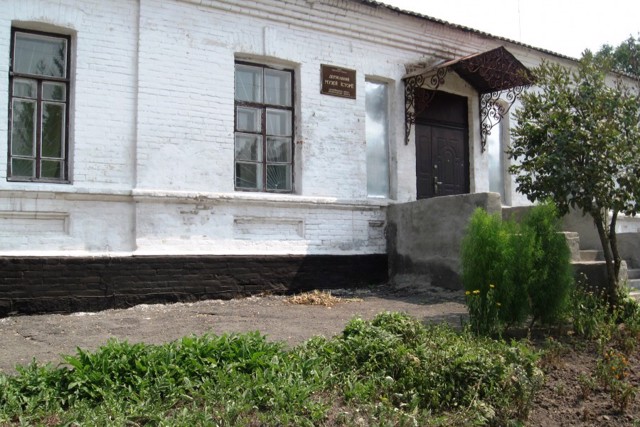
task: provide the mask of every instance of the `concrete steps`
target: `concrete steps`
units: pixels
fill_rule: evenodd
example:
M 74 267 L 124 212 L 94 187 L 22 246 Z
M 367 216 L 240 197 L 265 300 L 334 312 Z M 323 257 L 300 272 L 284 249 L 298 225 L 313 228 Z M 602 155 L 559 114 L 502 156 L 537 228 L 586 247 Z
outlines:
M 602 250 L 594 249 L 599 247 L 600 243 L 594 228 L 590 220 L 581 215 L 569 217 L 565 217 L 564 224 L 565 231 L 560 231 L 564 235 L 571 254 L 571 262 L 577 277 L 583 275 L 587 277 L 587 283 L 597 286 L 606 283 L 606 265 Z M 640 232 L 618 233 L 618 247 L 624 261 L 621 267 L 621 279 L 626 281 L 632 296 L 640 301 L 640 250 Z M 503 209 L 503 219 L 519 219 L 526 214 L 527 208 L 521 207 L 517 208 Z M 581 238 L 584 232 L 587 237 L 584 242 Z
M 630 288 L 632 293 L 633 292 L 640 293 L 640 269 L 628 269 L 628 285 Z
M 581 261 L 589 262 L 592 261 L 604 261 L 604 256 L 602 251 L 596 250 L 580 250 L 580 257 Z
M 577 271 L 582 272 L 594 279 L 603 283 L 606 279 L 604 267 L 605 263 L 603 252 L 601 250 L 583 249 L 579 249 L 577 258 L 575 249 L 576 241 L 579 248 L 579 235 L 577 239 L 569 233 L 565 233 L 569 245 L 571 249 L 572 257 L 572 263 Z M 630 291 L 630 296 L 640 300 L 640 268 L 634 269 L 626 269 L 627 273 L 627 285 Z M 625 265 L 623 262 L 623 269 L 625 269 Z

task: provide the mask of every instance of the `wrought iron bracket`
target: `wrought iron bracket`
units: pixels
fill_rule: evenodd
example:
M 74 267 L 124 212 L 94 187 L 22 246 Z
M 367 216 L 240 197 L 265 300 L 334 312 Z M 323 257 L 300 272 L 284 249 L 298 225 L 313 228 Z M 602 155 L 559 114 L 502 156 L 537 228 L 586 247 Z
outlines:
M 481 152 L 485 152 L 488 137 L 491 133 L 491 130 L 504 118 L 519 96 L 527 86 L 516 86 L 504 90 L 485 93 L 480 95 L 479 102 L 480 102 L 481 142 Z
M 405 85 L 405 145 L 408 145 L 411 128 L 415 123 L 417 116 L 424 112 L 433 99 L 435 92 L 440 86 L 444 84 L 445 78 L 448 71 L 447 67 L 435 69 L 431 72 L 408 77 L 404 79 Z M 429 90 L 422 91 L 418 91 L 419 88 L 424 88 Z

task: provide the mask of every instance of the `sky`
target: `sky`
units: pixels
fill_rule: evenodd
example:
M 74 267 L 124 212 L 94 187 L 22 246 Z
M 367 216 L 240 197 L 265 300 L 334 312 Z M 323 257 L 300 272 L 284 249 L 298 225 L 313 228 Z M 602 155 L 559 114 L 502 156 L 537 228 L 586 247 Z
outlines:
M 640 37 L 640 0 L 476 0 L 380 0 L 381 2 L 453 23 L 466 26 L 492 34 L 576 58 L 580 57 L 585 48 L 596 52 L 604 43 L 616 46 L 631 36 Z

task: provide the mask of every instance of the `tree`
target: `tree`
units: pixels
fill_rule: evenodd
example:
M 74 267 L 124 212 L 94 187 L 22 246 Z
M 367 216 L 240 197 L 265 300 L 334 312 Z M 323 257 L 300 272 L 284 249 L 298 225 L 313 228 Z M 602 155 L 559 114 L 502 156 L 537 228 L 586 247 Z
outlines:
M 631 36 L 615 48 L 607 44 L 603 45 L 595 54 L 597 59 L 601 61 L 610 61 L 610 65 L 613 69 L 632 75 L 640 77 L 640 37 L 637 39 Z
M 625 86 L 620 79 L 612 81 L 606 61 L 601 61 L 587 51 L 574 70 L 545 62 L 533 70 L 538 88 L 521 95 L 522 108 L 516 111 L 517 124 L 512 131 L 513 143 L 509 155 L 517 162 L 509 169 L 516 177 L 517 189 L 532 201 L 553 200 L 562 216 L 574 208 L 592 217 L 601 242 L 607 269 L 607 289 L 610 302 L 614 303 L 618 294 L 618 277 L 621 263 L 616 240 L 616 222 L 619 214 L 636 215 L 640 209 L 640 131 L 639 127 L 640 101 L 637 88 Z

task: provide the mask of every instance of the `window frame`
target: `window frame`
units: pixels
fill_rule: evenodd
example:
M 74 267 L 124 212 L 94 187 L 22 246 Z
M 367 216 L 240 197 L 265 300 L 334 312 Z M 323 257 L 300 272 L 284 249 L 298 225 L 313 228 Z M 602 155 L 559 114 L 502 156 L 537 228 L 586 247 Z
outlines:
M 235 191 L 277 193 L 289 194 L 294 192 L 295 184 L 294 172 L 295 164 L 295 117 L 296 113 L 295 98 L 295 69 L 256 62 L 237 60 L 234 63 L 234 187 Z M 235 84 L 237 77 L 237 65 L 262 68 L 262 87 L 261 102 L 237 100 L 235 90 Z M 266 103 L 264 75 L 265 70 L 271 70 L 288 73 L 290 77 L 290 106 Z M 236 136 L 239 134 L 259 135 L 262 139 L 261 149 L 261 160 L 251 161 L 242 159 L 238 160 L 236 156 Z M 290 136 L 270 135 L 267 130 L 267 110 L 287 111 L 291 114 L 290 131 Z M 237 186 L 237 166 L 239 162 L 261 165 L 261 178 L 262 185 L 254 188 Z M 289 165 L 290 174 L 289 178 L 291 188 L 283 190 L 267 188 L 267 165 Z M 267 137 L 280 137 L 290 139 L 290 162 L 276 162 L 268 160 L 268 146 Z M 260 110 L 260 132 L 253 132 L 238 128 L 238 109 L 243 107 Z
M 9 74 L 8 107 L 7 171 L 6 175 L 7 181 L 16 182 L 40 182 L 62 184 L 70 183 L 69 174 L 69 158 L 71 87 L 71 52 L 72 48 L 70 35 L 11 27 Z M 14 71 L 16 39 L 18 34 L 23 34 L 41 36 L 66 41 L 65 70 L 65 75 L 61 77 L 48 76 L 16 72 Z M 12 155 L 13 135 L 13 105 L 15 99 L 33 99 L 36 105 L 35 112 L 34 155 L 30 157 L 24 156 L 16 156 Z M 43 124 L 43 105 L 48 102 L 58 104 L 64 104 L 63 124 L 62 128 L 64 135 L 62 139 L 61 158 L 52 158 L 43 156 L 42 128 Z M 12 158 L 24 158 L 33 159 L 35 166 L 34 174 L 30 176 L 13 176 L 12 165 Z M 36 82 L 36 98 L 29 98 L 14 96 L 14 82 L 17 78 Z M 43 88 L 46 83 L 65 84 L 65 101 L 43 99 Z M 42 160 L 53 159 L 61 162 L 61 178 L 42 177 Z

